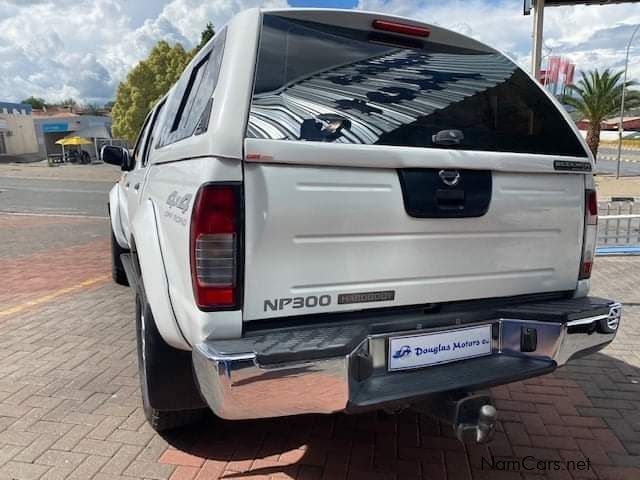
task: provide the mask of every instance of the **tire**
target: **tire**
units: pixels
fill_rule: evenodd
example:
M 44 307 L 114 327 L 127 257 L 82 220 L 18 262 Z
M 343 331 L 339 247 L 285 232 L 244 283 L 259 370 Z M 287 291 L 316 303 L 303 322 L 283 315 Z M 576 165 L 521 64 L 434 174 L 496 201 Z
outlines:
M 121 254 L 128 253 L 128 249 L 121 248 L 116 239 L 112 229 L 111 230 L 111 246 L 112 268 L 112 279 L 116 284 L 124 286 L 130 286 L 123 266 L 120 257 Z
M 138 365 L 144 413 L 151 427 L 157 432 L 161 432 L 196 423 L 202 420 L 206 412 L 203 401 L 195 384 L 192 368 L 190 352 L 175 349 L 164 341 L 158 331 L 149 305 L 145 300 L 143 286 L 136 296 L 136 321 Z

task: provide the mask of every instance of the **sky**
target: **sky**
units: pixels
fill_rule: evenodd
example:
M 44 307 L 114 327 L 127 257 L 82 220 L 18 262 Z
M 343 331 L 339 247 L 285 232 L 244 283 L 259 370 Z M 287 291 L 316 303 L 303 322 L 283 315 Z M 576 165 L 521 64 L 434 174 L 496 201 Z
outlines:
M 473 37 L 507 53 L 524 68 L 530 69 L 532 16 L 522 16 L 523 0 L 0 0 L 0 101 L 19 101 L 32 95 L 53 102 L 72 97 L 81 102 L 102 104 L 114 98 L 117 85 L 134 65 L 146 56 L 157 41 L 181 42 L 187 49 L 195 46 L 206 23 L 211 21 L 218 30 L 237 12 L 250 7 L 317 7 L 352 8 L 391 13 L 442 26 Z M 619 5 L 559 7 L 545 9 L 544 54 L 563 55 L 577 64 L 578 70 L 612 67 L 623 69 L 626 45 L 635 25 L 640 24 L 640 2 Z M 640 79 L 640 33 L 631 49 L 629 68 L 630 78 Z

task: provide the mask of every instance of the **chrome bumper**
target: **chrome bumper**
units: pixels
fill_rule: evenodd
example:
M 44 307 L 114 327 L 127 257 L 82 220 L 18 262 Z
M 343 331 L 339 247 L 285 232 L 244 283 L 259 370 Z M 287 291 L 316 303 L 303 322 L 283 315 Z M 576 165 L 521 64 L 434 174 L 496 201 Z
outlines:
M 345 356 L 288 363 L 260 365 L 255 352 L 221 354 L 216 351 L 214 342 L 198 344 L 193 351 L 194 371 L 203 397 L 217 416 L 227 419 L 251 419 L 311 413 L 330 413 L 349 409 L 362 395 L 363 384 L 375 380 L 377 388 L 396 377 L 396 384 L 402 385 L 412 381 L 397 383 L 398 375 L 408 375 L 403 372 L 387 372 L 387 345 L 389 337 L 411 333 L 424 333 L 447 330 L 445 327 L 415 331 L 366 336 L 352 352 Z M 477 324 L 492 324 L 495 332 L 491 355 L 483 360 L 483 370 L 495 370 L 485 386 L 507 383 L 519 378 L 500 374 L 501 361 L 510 358 L 535 360 L 548 367 L 532 370 L 528 376 L 540 375 L 560 366 L 579 353 L 587 354 L 602 348 L 614 339 L 621 316 L 621 304 L 611 303 L 608 313 L 560 323 L 504 318 L 481 322 Z M 470 369 L 479 359 L 470 359 L 444 366 L 425 367 L 412 373 L 412 378 L 433 378 L 434 369 L 449 368 L 446 379 Z M 523 329 L 535 329 L 537 337 L 537 348 L 531 352 L 521 352 Z M 370 394 L 365 403 L 372 408 L 389 402 L 389 395 Z M 415 387 L 404 399 L 409 402 L 417 397 Z M 394 391 L 396 404 L 403 401 L 403 393 Z M 448 382 L 442 382 L 442 391 L 448 390 Z M 425 395 L 434 393 L 431 388 Z

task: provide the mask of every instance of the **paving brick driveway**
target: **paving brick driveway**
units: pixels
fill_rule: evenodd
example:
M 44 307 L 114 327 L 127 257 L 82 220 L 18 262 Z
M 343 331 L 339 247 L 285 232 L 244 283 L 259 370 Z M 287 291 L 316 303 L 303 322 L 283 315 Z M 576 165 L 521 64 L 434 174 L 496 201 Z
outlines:
M 133 298 L 128 289 L 108 283 L 108 226 L 104 220 L 55 217 L 21 217 L 0 214 L 0 265 L 3 282 L 0 292 L 0 479 L 131 479 L 293 478 L 304 479 L 519 479 L 570 478 L 640 479 L 640 258 L 597 259 L 594 283 L 596 294 L 613 296 L 627 303 L 622 328 L 615 343 L 604 351 L 575 362 L 554 374 L 492 390 L 501 420 L 497 437 L 489 446 L 463 445 L 453 438 L 451 431 L 426 417 L 410 412 L 399 415 L 315 416 L 229 423 L 210 418 L 203 425 L 161 437 L 153 432 L 144 421 L 138 389 L 133 322 Z M 527 460 L 524 466 L 534 470 L 506 471 L 509 460 Z M 589 469 L 555 470 L 569 462 L 588 461 Z M 496 469 L 487 466 L 493 454 Z

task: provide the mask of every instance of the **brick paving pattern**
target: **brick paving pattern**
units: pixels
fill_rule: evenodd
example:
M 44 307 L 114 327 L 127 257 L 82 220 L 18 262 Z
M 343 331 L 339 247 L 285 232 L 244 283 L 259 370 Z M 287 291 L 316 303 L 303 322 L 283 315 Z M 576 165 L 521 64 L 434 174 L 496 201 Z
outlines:
M 597 258 L 594 279 L 594 294 L 616 297 L 626 303 L 621 332 L 608 349 L 575 362 L 547 376 L 492 389 L 500 417 L 499 430 L 490 445 L 462 444 L 455 439 L 451 429 L 419 413 L 309 416 L 227 423 L 210 416 L 200 425 L 159 436 L 149 428 L 142 413 L 136 363 L 132 293 L 103 279 L 109 273 L 107 223 L 101 220 L 48 217 L 38 219 L 0 215 L 3 287 L 0 291 L 0 479 L 237 479 L 478 479 L 640 479 L 640 258 Z M 506 471 L 509 461 L 527 458 L 542 462 L 529 471 Z M 554 470 L 554 466 L 587 461 L 590 469 Z M 6 238 L 23 239 L 7 249 Z M 43 236 L 29 240 L 29 231 L 37 231 Z M 79 235 L 67 235 L 68 228 L 75 228 Z M 493 456 L 496 468 L 487 467 Z M 37 297 L 45 300 L 28 305 Z M 2 317 L 2 311 L 17 312 Z

